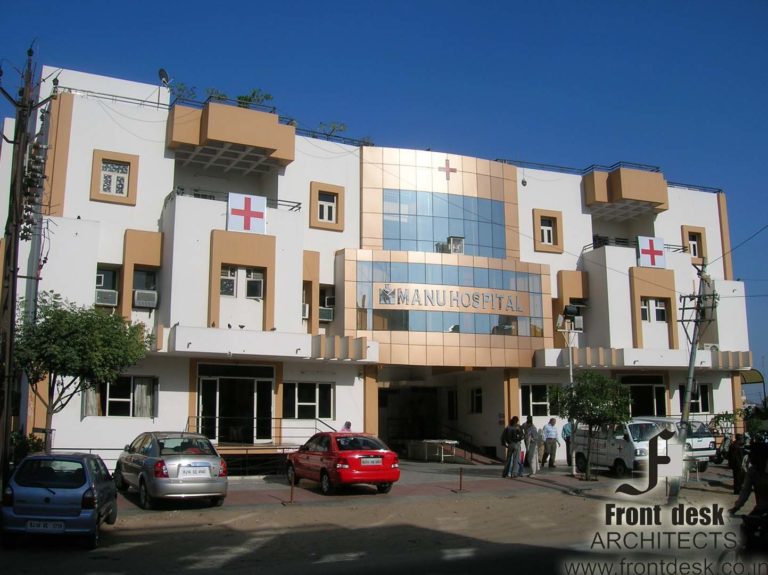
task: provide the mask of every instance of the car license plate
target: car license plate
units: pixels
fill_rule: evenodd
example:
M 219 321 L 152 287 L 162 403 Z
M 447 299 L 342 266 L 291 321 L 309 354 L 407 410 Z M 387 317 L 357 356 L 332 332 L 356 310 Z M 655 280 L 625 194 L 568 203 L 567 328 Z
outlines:
M 210 468 L 206 466 L 182 466 L 179 471 L 179 477 L 185 478 L 206 477 L 210 477 Z
M 381 457 L 364 457 L 366 458 L 361 458 L 361 465 L 366 466 L 381 465 L 382 461 Z
M 26 526 L 27 530 L 31 532 L 64 532 L 64 523 L 60 521 L 46 521 L 28 520 Z

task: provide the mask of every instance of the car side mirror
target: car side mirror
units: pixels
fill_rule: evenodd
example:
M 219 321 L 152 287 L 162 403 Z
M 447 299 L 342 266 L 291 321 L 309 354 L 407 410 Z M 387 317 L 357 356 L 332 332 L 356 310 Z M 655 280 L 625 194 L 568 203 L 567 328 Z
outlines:
M 624 441 L 628 442 L 630 441 L 630 437 L 629 434 L 625 433 L 623 436 Z

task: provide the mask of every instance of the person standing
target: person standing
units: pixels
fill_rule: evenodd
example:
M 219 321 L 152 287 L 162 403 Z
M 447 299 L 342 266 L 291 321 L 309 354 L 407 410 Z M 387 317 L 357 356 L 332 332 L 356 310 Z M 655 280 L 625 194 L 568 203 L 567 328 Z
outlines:
M 525 441 L 527 458 L 527 462 L 530 468 L 529 477 L 536 474 L 540 469 L 538 451 L 539 431 L 534 424 L 531 416 L 528 416 L 525 426 Z
M 513 416 L 510 420 L 509 424 L 503 431 L 501 437 L 501 444 L 506 447 L 507 451 L 505 465 L 502 473 L 502 477 L 513 477 L 522 475 L 520 459 L 521 453 L 521 446 L 524 436 L 523 430 L 519 424 L 519 417 Z
M 728 462 L 733 474 L 733 494 L 740 494 L 745 474 L 743 463 L 745 453 L 744 449 L 745 445 L 743 434 L 736 434 L 735 439 L 731 444 L 728 451 Z
M 556 427 L 556 420 L 553 416 L 543 428 L 543 434 L 545 449 L 541 465 L 542 469 L 548 460 L 548 468 L 555 468 L 555 458 L 558 444 L 559 446 L 558 433 Z
M 561 437 L 565 441 L 567 466 L 572 467 L 572 462 L 571 440 L 573 433 L 573 428 L 574 422 L 573 418 L 569 417 L 567 421 L 562 428 Z

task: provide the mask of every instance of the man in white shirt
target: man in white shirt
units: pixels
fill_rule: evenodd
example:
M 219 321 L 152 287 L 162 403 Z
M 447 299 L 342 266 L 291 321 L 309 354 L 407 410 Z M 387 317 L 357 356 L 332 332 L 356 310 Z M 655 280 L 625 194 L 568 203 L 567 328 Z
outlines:
M 548 423 L 543 426 L 543 436 L 545 444 L 545 448 L 544 455 L 542 459 L 542 468 L 548 459 L 549 461 L 548 468 L 555 468 L 554 460 L 555 462 L 556 451 L 559 444 L 555 418 L 551 418 Z

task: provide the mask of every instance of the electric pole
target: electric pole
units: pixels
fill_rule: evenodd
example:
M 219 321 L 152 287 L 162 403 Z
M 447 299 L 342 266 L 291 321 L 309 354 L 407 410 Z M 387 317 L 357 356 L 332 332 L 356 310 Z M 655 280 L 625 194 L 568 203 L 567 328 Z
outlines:
M 0 421 L 0 474 L 4 488 L 9 478 L 10 455 L 11 417 L 20 387 L 20 379 L 15 364 L 14 351 L 17 303 L 17 286 L 19 274 L 19 244 L 22 239 L 29 239 L 30 230 L 35 230 L 36 212 L 44 178 L 44 160 L 42 156 L 42 147 L 36 144 L 32 146 L 33 139 L 32 130 L 35 111 L 50 100 L 50 98 L 37 102 L 33 80 L 33 49 L 27 50 L 27 61 L 22 76 L 23 84 L 16 99 L 0 85 L 0 92 L 16 109 L 14 139 L 5 141 L 13 146 L 8 213 L 4 236 L 3 270 L 0 300 L 0 339 L 2 343 L 2 387 Z
M 712 280 L 706 272 L 706 258 L 700 266 L 694 265 L 699 279 L 698 293 L 687 296 L 679 296 L 683 305 L 682 312 L 682 320 L 687 335 L 689 331 L 685 324 L 686 321 L 693 322 L 693 330 L 689 336 L 690 350 L 686 383 L 683 400 L 680 426 L 678 430 L 678 436 L 683 448 L 683 453 L 686 453 L 685 448 L 689 423 L 691 399 L 695 384 L 695 366 L 697 351 L 702 330 L 702 324 L 707 324 L 712 321 L 718 298 L 712 287 Z M 679 493 L 680 481 L 673 481 L 670 488 L 670 498 L 676 499 Z M 693 319 L 685 320 L 686 305 L 686 300 L 693 301 Z M 687 463 L 683 461 L 683 467 Z

